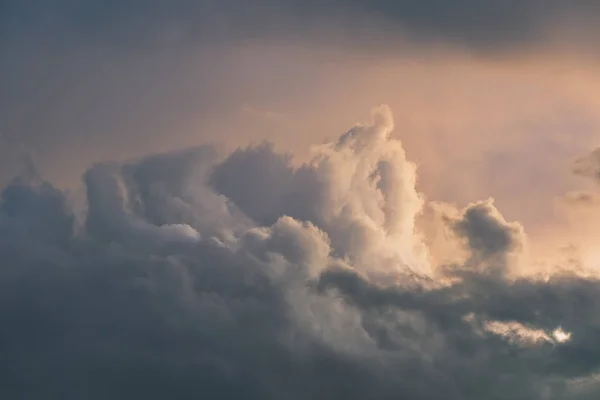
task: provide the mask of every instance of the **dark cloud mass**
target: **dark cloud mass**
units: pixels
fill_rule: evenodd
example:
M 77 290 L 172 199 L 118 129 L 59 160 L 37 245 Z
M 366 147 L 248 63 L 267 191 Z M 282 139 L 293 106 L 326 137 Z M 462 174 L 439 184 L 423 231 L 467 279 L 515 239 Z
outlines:
M 563 273 L 544 279 L 518 278 L 486 266 L 500 259 L 507 264 L 524 239 L 520 225 L 505 221 L 490 201 L 478 202 L 444 219 L 448 229 L 463 241 L 471 257 L 462 265 L 430 266 L 413 222 L 425 202 L 415 190 L 415 166 L 407 160 L 400 142 L 389 137 L 394 125 L 388 108 L 379 107 L 371 123 L 356 126 L 337 141 L 321 147 L 311 161 L 297 167 L 267 144 L 237 150 L 223 159 L 209 146 L 149 157 L 127 164 L 97 164 L 84 174 L 87 197 L 85 217 L 78 214 L 70 197 L 32 173 L 14 180 L 3 189 L 0 214 L 0 397 L 8 399 L 137 399 L 191 398 L 248 399 L 501 399 L 510 400 L 596 399 L 600 391 L 596 380 L 600 365 L 600 280 Z
M 361 22 L 372 21 L 388 34 L 402 32 L 417 37 L 454 42 L 475 46 L 502 45 L 540 40 L 546 26 L 566 17 L 583 18 L 593 27 L 600 17 L 600 7 L 596 0 L 545 0 L 498 1 L 494 0 L 459 0 L 455 1 L 437 0 L 350 0 L 261 0 L 250 2 L 235 0 L 155 0 L 141 1 L 135 0 L 92 2 L 63 0 L 39 2 L 16 0 L 7 0 L 2 3 L 0 18 L 6 35 L 23 26 L 34 32 L 43 32 L 49 29 L 64 33 L 75 32 L 89 38 L 111 39 L 117 43 L 125 38 L 135 41 L 160 38 L 162 34 L 173 29 L 194 36 L 216 37 L 232 35 L 239 38 L 287 33 L 310 33 L 312 28 L 341 24 L 350 35 L 362 30 Z

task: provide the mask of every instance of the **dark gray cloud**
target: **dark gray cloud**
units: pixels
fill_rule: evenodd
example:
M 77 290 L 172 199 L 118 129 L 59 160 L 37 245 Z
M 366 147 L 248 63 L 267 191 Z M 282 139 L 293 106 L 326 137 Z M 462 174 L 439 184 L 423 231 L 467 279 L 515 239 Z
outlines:
M 77 34 L 89 40 L 110 41 L 118 45 L 145 42 L 160 39 L 170 33 L 196 39 L 203 37 L 214 39 L 229 37 L 244 38 L 286 33 L 310 35 L 312 29 L 333 24 L 343 26 L 348 35 L 356 35 L 355 39 L 360 40 L 367 21 L 375 22 L 388 34 L 402 31 L 417 38 L 427 38 L 477 46 L 516 45 L 541 39 L 544 28 L 562 18 L 584 18 L 588 22 L 598 22 L 600 7 L 595 0 L 578 0 L 566 2 L 559 0 L 542 1 L 534 0 L 515 1 L 473 0 L 446 1 L 442 0 L 423 1 L 413 0 L 354 0 L 350 1 L 330 0 L 321 1 L 305 0 L 261 0 L 249 3 L 237 0 L 186 0 L 164 1 L 160 0 L 140 1 L 136 0 L 95 2 L 66 0 L 39 2 L 9 0 L 3 3 L 0 15 L 5 39 L 15 32 L 27 31 L 32 34 L 53 32 L 63 36 Z
M 460 220 L 450 222 L 452 228 L 460 237 L 464 236 L 467 240 L 471 249 L 476 252 L 481 254 L 482 257 L 488 257 L 508 252 L 521 246 L 519 235 L 521 230 L 519 226 L 514 224 L 510 224 L 500 221 L 497 215 L 492 201 L 486 201 L 469 206 Z
M 85 173 L 87 214 L 80 218 L 68 196 L 34 173 L 13 181 L 3 189 L 0 208 L 0 394 L 3 398 L 88 399 L 236 398 L 257 399 L 538 399 L 596 399 L 599 392 L 595 376 L 599 369 L 600 280 L 564 274 L 546 280 L 516 279 L 463 265 L 442 266 L 436 276 L 422 270 L 415 252 L 418 240 L 411 223 L 423 203 L 414 190 L 414 166 L 406 160 L 399 142 L 389 138 L 392 121 L 387 109 L 380 107 L 371 123 L 357 126 L 337 142 L 326 145 L 312 161 L 297 168 L 267 145 L 239 150 L 221 161 L 209 145 L 179 153 L 152 156 L 126 164 L 97 164 Z M 474 259 L 481 262 L 516 251 L 519 238 L 517 226 L 504 221 L 490 201 L 472 204 L 450 222 Z M 408 280 L 407 270 L 426 279 Z
M 494 207 L 493 200 L 489 200 L 476 203 L 467 207 L 459 217 L 444 217 L 444 219 L 454 233 L 465 241 L 472 255 L 468 263 L 480 269 L 493 270 L 497 273 L 504 274 L 509 264 L 505 258 L 512 253 L 523 249 L 525 237 L 522 227 L 517 223 L 507 223 Z

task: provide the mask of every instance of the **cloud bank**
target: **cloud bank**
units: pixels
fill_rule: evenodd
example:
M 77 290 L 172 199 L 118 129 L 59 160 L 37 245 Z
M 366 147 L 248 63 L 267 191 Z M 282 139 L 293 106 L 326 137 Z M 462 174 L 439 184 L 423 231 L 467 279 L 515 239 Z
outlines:
M 600 7 L 595 0 L 574 0 L 567 2 L 559 0 L 523 0 L 516 2 L 489 0 L 424 1 L 412 0 L 346 0 L 260 0 L 249 3 L 238 0 L 151 0 L 143 1 L 135 0 L 105 1 L 100 5 L 91 1 L 74 2 L 66 0 L 38 3 L 34 5 L 18 0 L 5 0 L 2 5 L 0 18 L 6 38 L 10 39 L 20 30 L 28 31 L 28 35 L 50 33 L 54 36 L 68 35 L 103 42 L 119 43 L 124 38 L 128 39 L 121 45 L 173 38 L 205 40 L 261 38 L 277 36 L 292 37 L 310 34 L 312 28 L 322 32 L 335 27 L 338 32 L 362 42 L 366 36 L 381 38 L 385 35 L 405 35 L 418 40 L 447 42 L 481 50 L 509 49 L 527 44 L 538 44 L 548 38 L 549 31 L 558 28 L 564 34 L 580 30 L 579 37 L 593 39 L 598 32 L 597 25 L 600 15 Z
M 598 397 L 600 280 L 567 271 L 540 277 L 518 275 L 513 255 L 521 252 L 526 240 L 521 224 L 505 221 L 490 199 L 474 203 L 461 210 L 439 207 L 441 228 L 460 245 L 466 256 L 444 264 L 432 264 L 425 238 L 414 222 L 429 204 L 416 189 L 416 165 L 407 160 L 402 144 L 390 136 L 394 126 L 391 111 L 385 106 L 375 108 L 371 122 L 356 125 L 335 141 L 317 148 L 309 162 L 294 166 L 290 154 L 280 154 L 268 143 L 239 149 L 223 157 L 209 145 L 174 153 L 155 155 L 125 164 L 104 163 L 92 166 L 83 176 L 86 190 L 85 214 L 79 213 L 70 197 L 33 173 L 15 179 L 3 189 L 0 212 L 0 391 L 3 398 L 88 399 L 178 398 L 267 399 L 590 399 Z

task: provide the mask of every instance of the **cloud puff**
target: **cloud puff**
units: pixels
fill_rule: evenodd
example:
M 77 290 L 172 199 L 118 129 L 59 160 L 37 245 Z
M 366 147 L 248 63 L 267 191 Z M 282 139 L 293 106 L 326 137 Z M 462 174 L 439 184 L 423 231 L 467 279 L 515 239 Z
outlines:
M 443 220 L 457 237 L 463 240 L 470 254 L 470 259 L 466 263 L 483 271 L 490 272 L 494 269 L 496 273 L 506 273 L 510 265 L 509 257 L 523 250 L 525 242 L 525 236 L 523 228 L 519 223 L 511 223 L 507 222 L 493 204 L 493 198 L 488 200 L 475 203 L 468 206 L 456 216 L 443 215 Z
M 521 226 L 515 223 L 507 223 L 494 206 L 492 200 L 477 203 L 470 206 L 465 209 L 460 219 L 453 221 L 449 221 L 453 230 L 460 236 L 466 238 L 469 246 L 472 250 L 482 258 L 486 258 L 511 251 L 520 246 L 523 234 Z
M 427 249 L 414 222 L 426 203 L 416 190 L 416 166 L 407 160 L 401 143 L 392 137 L 393 119 L 388 107 L 378 107 L 370 122 L 356 125 L 336 141 L 318 148 L 310 161 L 299 166 L 267 144 L 240 149 L 222 158 L 209 146 L 149 157 L 123 165 L 97 164 L 86 172 L 87 213 L 81 220 L 66 194 L 35 176 L 17 179 L 4 188 L 0 205 L 0 392 L 3 398 L 81 399 L 129 398 L 362 399 L 592 399 L 600 392 L 595 379 L 599 369 L 600 281 L 564 272 L 543 281 L 491 273 L 499 264 L 505 269 L 525 242 L 521 225 L 505 221 L 490 200 L 476 203 L 445 217 L 446 226 L 464 245 L 470 257 L 449 267 L 430 265 Z

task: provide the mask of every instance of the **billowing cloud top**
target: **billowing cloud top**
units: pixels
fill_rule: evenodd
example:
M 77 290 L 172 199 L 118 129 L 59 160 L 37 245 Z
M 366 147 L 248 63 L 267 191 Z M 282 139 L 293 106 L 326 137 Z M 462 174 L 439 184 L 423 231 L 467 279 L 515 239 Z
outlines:
M 600 280 L 563 272 L 539 280 L 511 272 L 512 254 L 520 252 L 525 240 L 521 225 L 505 221 L 491 200 L 474 203 L 463 210 L 443 209 L 442 227 L 464 246 L 467 256 L 447 265 L 433 265 L 414 222 L 426 203 L 415 189 L 416 167 L 406 159 L 401 143 L 390 136 L 394 124 L 388 107 L 378 107 L 369 123 L 356 125 L 337 140 L 318 148 L 310 162 L 293 166 L 290 155 L 279 154 L 268 144 L 238 149 L 222 159 L 210 145 L 171 154 L 151 156 L 129 164 L 95 164 L 84 176 L 87 212 L 80 218 L 67 195 L 33 174 L 13 180 L 3 191 L 0 206 L 0 389 L 1 398 L 88 399 L 178 398 L 263 399 L 594 399 L 598 397 Z

